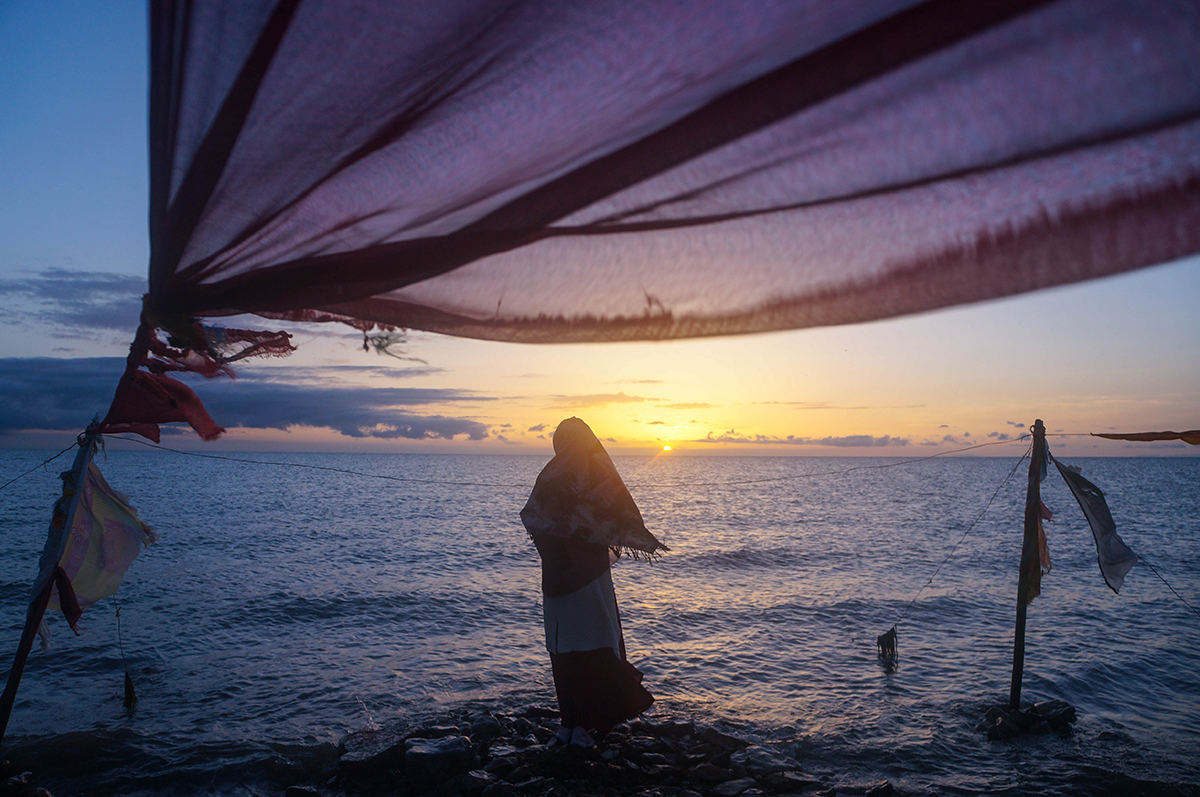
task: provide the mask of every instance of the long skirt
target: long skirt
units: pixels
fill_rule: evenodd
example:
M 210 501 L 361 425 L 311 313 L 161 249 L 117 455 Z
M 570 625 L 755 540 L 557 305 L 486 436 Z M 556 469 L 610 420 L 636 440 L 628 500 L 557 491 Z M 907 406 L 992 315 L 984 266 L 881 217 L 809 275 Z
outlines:
M 616 724 L 635 717 L 650 707 L 654 698 L 641 684 L 644 675 L 625 659 L 624 643 L 610 572 L 606 569 L 602 574 L 580 589 L 566 595 L 543 598 L 547 643 L 562 720 L 567 727 L 579 726 L 604 734 Z

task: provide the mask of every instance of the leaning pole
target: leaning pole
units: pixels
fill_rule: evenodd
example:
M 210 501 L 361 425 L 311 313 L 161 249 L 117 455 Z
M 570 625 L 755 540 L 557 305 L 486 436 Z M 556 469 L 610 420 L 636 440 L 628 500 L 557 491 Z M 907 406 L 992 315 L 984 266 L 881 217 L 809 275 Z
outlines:
M 1040 484 L 1046 461 L 1045 429 L 1042 420 L 1038 419 L 1032 428 L 1033 442 L 1024 517 L 1024 533 L 1019 572 L 1013 655 L 1013 665 L 1009 707 L 1013 711 L 1019 710 L 1024 660 L 1026 617 L 1029 594 L 1033 574 L 1040 565 L 1038 537 L 1038 525 L 1041 513 Z
M 80 436 L 78 453 L 71 470 L 62 474 L 63 494 L 54 507 L 47 541 L 39 563 L 39 574 L 34 586 L 21 639 L 3 692 L 0 696 L 0 743 L 2 743 L 28 656 L 55 586 L 59 585 L 61 590 L 70 590 L 70 582 L 59 566 L 75 517 L 82 493 L 83 476 L 96 449 L 99 437 L 89 430 Z

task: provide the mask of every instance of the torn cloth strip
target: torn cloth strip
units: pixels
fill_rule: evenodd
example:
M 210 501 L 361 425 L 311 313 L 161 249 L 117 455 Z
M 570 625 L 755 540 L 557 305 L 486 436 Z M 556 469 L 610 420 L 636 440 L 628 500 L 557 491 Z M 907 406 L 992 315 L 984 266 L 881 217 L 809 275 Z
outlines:
M 205 440 L 215 440 L 224 430 L 208 414 L 199 398 L 189 387 L 166 375 L 170 372 L 195 373 L 205 377 L 235 376 L 230 363 L 250 357 L 281 357 L 294 351 L 289 333 L 230 329 L 202 325 L 193 319 L 153 318 L 144 313 L 109 411 L 96 431 L 105 434 L 133 432 L 159 443 L 160 437 L 159 423 L 185 421 Z M 158 337 L 160 326 L 168 336 L 166 343 Z
M 1200 430 L 1191 430 L 1183 432 L 1166 431 L 1156 432 L 1124 433 L 1092 433 L 1092 436 L 1114 440 L 1143 442 L 1172 441 L 1179 440 L 1191 445 L 1200 445 Z
M 1102 491 L 1076 471 L 1062 465 L 1058 460 L 1051 458 L 1079 504 L 1092 531 L 1097 549 L 1097 557 L 1100 570 L 1107 584 L 1115 593 L 1119 593 L 1124 578 L 1137 561 L 1137 557 L 1116 532 L 1116 527 Z
M 1037 533 L 1038 555 L 1037 559 L 1028 559 L 1023 564 L 1028 567 L 1027 580 L 1029 587 L 1027 594 L 1027 604 L 1040 595 L 1041 577 L 1051 572 L 1052 566 L 1043 523 L 1048 520 L 1053 520 L 1053 514 L 1043 502 L 1040 502 L 1040 512 L 1037 523 Z

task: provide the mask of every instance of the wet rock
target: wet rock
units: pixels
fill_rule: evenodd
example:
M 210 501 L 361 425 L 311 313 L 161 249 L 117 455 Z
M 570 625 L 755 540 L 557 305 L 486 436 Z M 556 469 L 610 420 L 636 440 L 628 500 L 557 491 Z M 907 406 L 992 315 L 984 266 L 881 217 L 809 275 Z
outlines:
M 652 766 L 659 765 L 668 765 L 673 762 L 667 756 L 660 753 L 651 752 L 641 753 L 641 762 L 646 765 Z
M 646 769 L 646 774 L 655 779 L 663 779 L 672 776 L 676 773 L 675 767 L 667 764 L 657 764 Z
M 730 764 L 734 769 L 743 771 L 755 777 L 760 777 L 779 772 L 795 770 L 799 768 L 799 763 L 793 758 L 781 752 L 764 746 L 753 745 L 730 754 Z
M 386 730 L 382 729 L 370 729 L 349 734 L 343 741 L 344 752 L 339 763 L 346 775 L 358 779 L 382 776 L 385 772 L 402 770 L 405 753 L 404 743 L 408 735 L 405 729 Z
M 1075 709 L 1063 700 L 1051 700 L 1038 703 L 1033 706 L 1031 711 L 1049 724 L 1052 728 L 1075 722 L 1077 718 Z
M 548 783 L 548 779 L 544 777 L 536 776 L 523 781 L 511 784 L 516 792 L 523 795 L 541 794 L 546 789 L 544 788 Z
M 514 756 L 519 752 L 518 748 L 511 744 L 503 743 L 499 744 L 491 744 L 488 748 L 489 755 L 494 758 L 508 758 Z
M 518 762 L 515 758 L 506 756 L 495 758 L 482 768 L 486 772 L 503 776 L 517 768 Z
M 989 740 L 1006 740 L 1018 737 L 1023 733 L 1023 729 L 1009 714 L 1005 713 L 997 717 L 993 724 L 989 726 L 987 731 Z
M 671 749 L 667 743 L 662 740 L 653 737 L 637 736 L 628 740 L 628 747 L 633 751 L 641 754 L 652 753 L 663 754 L 671 752 Z
M 865 797 L 891 797 L 896 794 L 895 788 L 886 780 L 869 788 L 866 792 Z
M 285 797 L 319 797 L 320 793 L 319 790 L 311 786 L 290 786 L 285 793 Z
M 800 793 L 815 790 L 822 787 L 820 782 L 807 779 L 801 773 L 792 771 L 786 772 L 776 772 L 765 777 L 761 782 L 773 793 Z
M 515 788 L 511 785 L 502 781 L 493 784 L 489 786 L 482 792 L 481 797 L 515 797 L 517 793 Z
M 435 725 L 417 729 L 410 735 L 415 738 L 434 739 L 461 735 L 460 727 L 453 725 Z
M 483 770 L 472 770 L 455 777 L 452 781 L 458 794 L 464 797 L 480 797 L 488 787 L 501 782 L 497 776 Z
M 404 761 L 406 777 L 415 784 L 430 786 L 443 782 L 471 769 L 474 759 L 474 752 L 469 739 L 463 736 L 449 736 L 434 739 L 424 738 L 414 738 L 407 741 Z
M 691 780 L 704 783 L 718 783 L 733 779 L 734 773 L 730 770 L 706 762 L 697 765 L 687 772 L 687 777 Z
M 709 726 L 698 730 L 696 736 L 698 738 L 722 749 L 729 750 L 736 750 L 748 746 L 749 742 L 736 737 L 725 734 Z
M 478 742 L 487 742 L 499 736 L 503 733 L 503 729 L 500 723 L 495 717 L 486 714 L 475 718 L 472 722 L 470 728 L 470 735 L 473 741 Z
M 713 788 L 712 793 L 718 797 L 736 797 L 757 785 L 755 779 L 747 777 L 723 782 Z
M 522 736 L 533 733 L 534 729 L 537 727 L 533 722 L 526 718 L 522 717 L 517 717 L 512 720 L 511 725 L 513 735 Z
M 665 722 L 653 724 L 646 723 L 652 735 L 662 737 L 681 738 L 687 736 L 694 736 L 696 732 L 696 725 L 692 722 L 665 721 Z

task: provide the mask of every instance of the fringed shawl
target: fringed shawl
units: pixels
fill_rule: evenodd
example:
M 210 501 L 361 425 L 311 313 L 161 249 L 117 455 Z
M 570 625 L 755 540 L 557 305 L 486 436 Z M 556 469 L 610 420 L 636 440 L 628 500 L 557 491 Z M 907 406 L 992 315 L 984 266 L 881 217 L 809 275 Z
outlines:
M 637 506 L 604 448 L 585 422 L 573 417 L 562 421 L 553 435 L 555 456 L 540 473 L 528 501 L 520 514 L 529 536 L 549 535 L 608 546 L 615 554 L 627 553 L 636 558 L 654 558 L 658 552 L 669 550 L 647 530 Z

